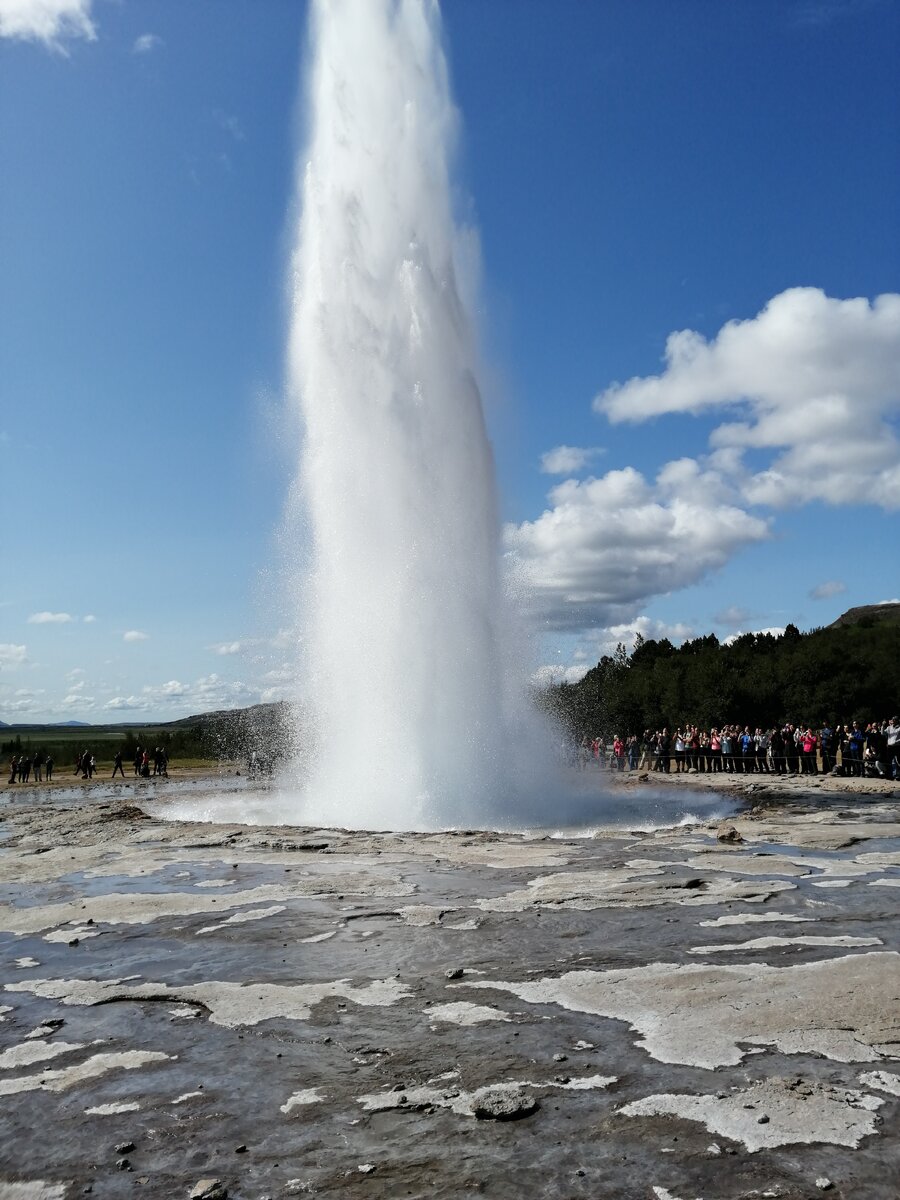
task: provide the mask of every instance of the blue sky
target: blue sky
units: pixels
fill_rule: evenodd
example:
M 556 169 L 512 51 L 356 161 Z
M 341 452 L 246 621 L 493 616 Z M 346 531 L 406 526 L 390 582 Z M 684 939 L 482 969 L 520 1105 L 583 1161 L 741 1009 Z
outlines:
M 898 598 L 900 347 L 900 82 L 900 10 L 889 0 L 680 1 L 445 0 L 442 11 L 455 94 L 462 117 L 458 210 L 480 233 L 484 281 L 480 320 L 488 368 L 487 405 L 509 547 L 533 582 L 538 662 L 580 671 L 620 638 L 716 632 L 826 624 L 848 606 Z M 306 5 L 297 3 L 100 0 L 0 0 L 0 496 L 4 521 L 0 576 L 0 720 L 154 720 L 281 695 L 287 631 L 279 600 L 278 524 L 297 455 L 281 418 L 285 256 L 300 130 Z

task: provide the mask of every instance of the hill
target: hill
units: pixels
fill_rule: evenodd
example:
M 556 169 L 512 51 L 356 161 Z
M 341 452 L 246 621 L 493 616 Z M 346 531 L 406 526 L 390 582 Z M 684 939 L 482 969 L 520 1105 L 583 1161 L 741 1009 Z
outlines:
M 846 611 L 826 628 L 836 628 L 857 625 L 868 627 L 881 623 L 900 624 L 900 603 L 884 603 L 878 604 L 854 607 Z

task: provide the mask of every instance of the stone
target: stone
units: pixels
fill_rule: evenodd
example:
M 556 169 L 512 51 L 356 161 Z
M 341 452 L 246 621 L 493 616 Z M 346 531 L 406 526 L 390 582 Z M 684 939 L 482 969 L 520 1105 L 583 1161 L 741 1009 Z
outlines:
M 817 1188 L 824 1191 L 832 1188 L 834 1183 L 827 1177 L 816 1177 L 815 1183 Z
M 445 970 L 445 976 L 448 980 L 452 980 L 462 978 L 464 973 L 463 968 L 455 967 Z
M 736 828 L 732 825 L 721 825 L 717 832 L 717 841 L 721 843 L 730 844 L 740 844 L 744 842 L 744 838 Z
M 128 1171 L 132 1170 L 130 1162 L 127 1157 L 122 1157 L 116 1160 L 116 1168 L 121 1171 Z
M 357 1169 L 360 1174 L 372 1174 L 376 1169 L 375 1164 L 367 1163 L 359 1165 Z
M 472 1112 L 477 1119 L 504 1120 L 514 1120 L 529 1116 L 537 1110 L 538 1102 L 534 1097 L 515 1086 L 502 1086 L 497 1088 L 487 1089 L 474 1095 L 472 1103 Z
M 132 1152 L 136 1149 L 134 1141 L 123 1141 L 115 1146 L 116 1153 L 122 1155 Z
M 221 1180 L 214 1178 L 205 1178 L 198 1181 L 191 1192 L 189 1200 L 227 1200 L 228 1193 L 225 1185 Z

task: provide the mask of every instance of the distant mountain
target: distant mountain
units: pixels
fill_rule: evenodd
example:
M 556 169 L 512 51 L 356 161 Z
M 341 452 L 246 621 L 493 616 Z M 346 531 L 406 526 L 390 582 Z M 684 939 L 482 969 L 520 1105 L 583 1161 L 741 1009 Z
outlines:
M 839 617 L 827 628 L 835 628 L 856 625 L 870 626 L 883 623 L 894 624 L 900 624 L 900 603 L 884 603 L 850 608 Z

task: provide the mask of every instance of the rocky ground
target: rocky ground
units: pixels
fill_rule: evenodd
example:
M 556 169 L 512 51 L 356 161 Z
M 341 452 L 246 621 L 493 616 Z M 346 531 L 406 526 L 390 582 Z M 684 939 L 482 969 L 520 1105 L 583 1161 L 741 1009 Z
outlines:
M 650 831 L 619 827 L 580 837 L 457 832 L 403 835 L 168 821 L 165 788 L 4 792 L 0 808 L 0 1199 L 225 1196 L 250 1200 L 308 1194 L 348 1197 L 543 1197 L 640 1200 L 837 1197 L 894 1200 L 900 1193 L 900 932 L 900 796 L 895 785 L 864 780 L 806 784 L 740 779 L 742 808 L 729 820 Z M 708 787 L 702 776 L 668 781 L 671 789 Z M 230 784 L 236 802 L 246 781 Z

